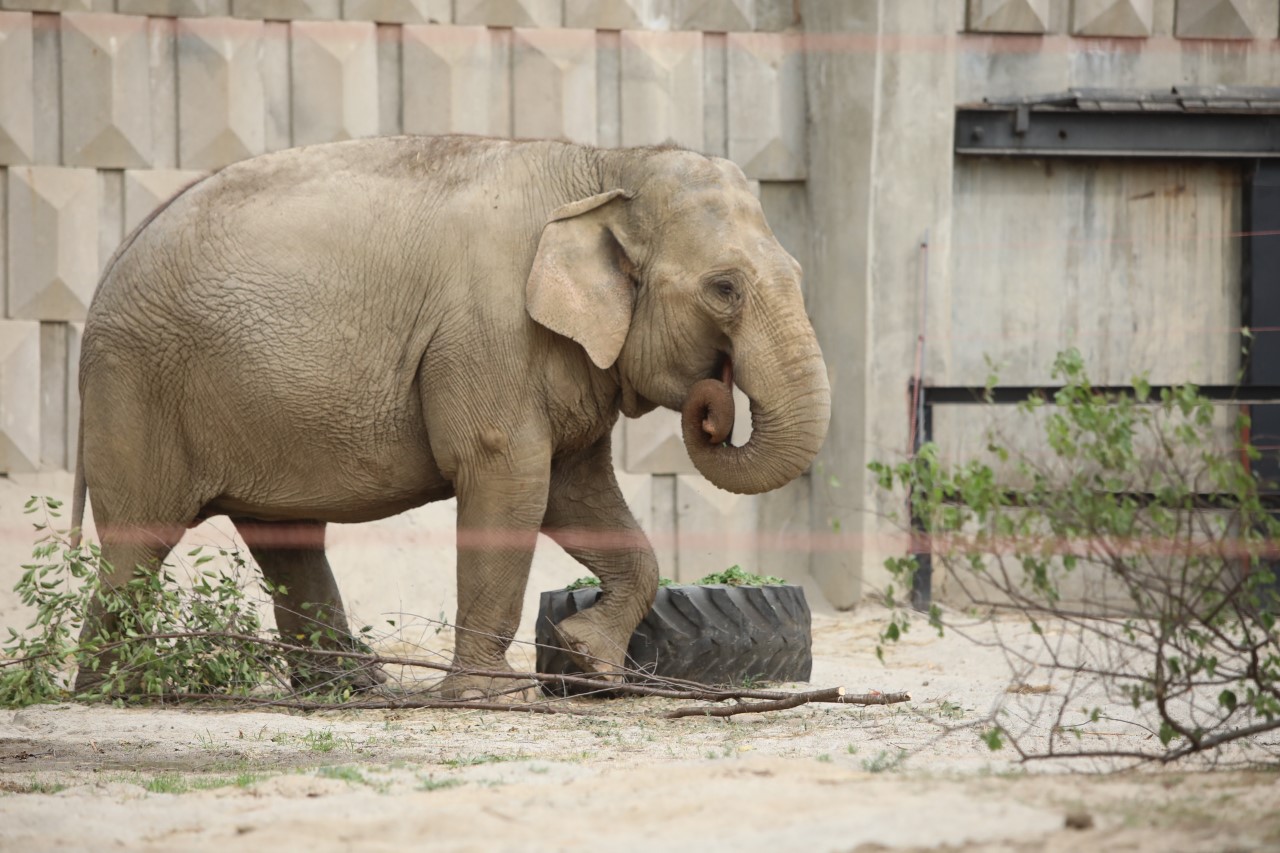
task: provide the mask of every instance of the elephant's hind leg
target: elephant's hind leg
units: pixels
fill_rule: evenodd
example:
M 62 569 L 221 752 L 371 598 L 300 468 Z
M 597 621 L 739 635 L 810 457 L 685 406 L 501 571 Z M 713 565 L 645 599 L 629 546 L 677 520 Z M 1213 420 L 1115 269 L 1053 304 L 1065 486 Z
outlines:
M 128 630 L 142 630 L 145 623 L 146 596 L 144 591 L 129 585 L 158 571 L 198 512 L 198 505 L 193 499 L 174 490 L 170 499 L 165 500 L 159 484 L 151 483 L 130 485 L 126 479 L 121 478 L 92 488 L 90 494 L 101 551 L 103 594 L 91 602 L 81 633 L 81 643 L 121 642 Z M 130 647 L 108 649 L 82 664 L 77 673 L 74 690 L 78 694 L 95 692 L 106 686 L 114 694 L 134 694 L 142 689 L 141 673 L 120 671 L 130 656 Z M 103 596 L 112 599 L 109 607 Z
M 282 641 L 300 645 L 314 645 L 324 649 L 348 651 L 357 650 L 358 644 L 351 634 L 342 599 L 324 550 L 326 524 L 319 522 L 263 522 L 235 518 L 234 523 L 272 590 L 277 628 Z M 313 689 L 331 685 L 351 686 L 357 689 L 370 689 L 386 680 L 385 674 L 377 667 L 324 656 L 301 656 L 292 662 L 294 687 Z

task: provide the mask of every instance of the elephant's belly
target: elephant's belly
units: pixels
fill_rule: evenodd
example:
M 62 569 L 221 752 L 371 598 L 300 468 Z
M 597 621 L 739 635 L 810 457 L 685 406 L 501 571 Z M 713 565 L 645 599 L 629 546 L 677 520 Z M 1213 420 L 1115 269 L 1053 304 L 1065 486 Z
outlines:
M 406 496 L 387 496 L 375 501 L 355 501 L 339 504 L 326 500 L 298 502 L 268 502 L 240 499 L 229 496 L 221 497 L 207 504 L 200 514 L 200 520 L 215 515 L 226 515 L 236 518 L 246 518 L 264 521 L 317 521 L 337 523 L 358 523 L 382 519 L 436 501 L 454 498 L 454 488 L 447 483 L 437 488 Z
M 433 460 L 417 440 L 404 446 L 386 449 L 380 454 L 335 451 L 327 453 L 312 446 L 307 454 L 285 454 L 244 467 L 256 475 L 226 484 L 223 493 L 207 504 L 201 516 L 221 514 L 269 521 L 286 520 L 313 520 L 331 522 L 364 522 L 384 518 L 428 503 L 454 497 L 453 485 L 440 472 Z

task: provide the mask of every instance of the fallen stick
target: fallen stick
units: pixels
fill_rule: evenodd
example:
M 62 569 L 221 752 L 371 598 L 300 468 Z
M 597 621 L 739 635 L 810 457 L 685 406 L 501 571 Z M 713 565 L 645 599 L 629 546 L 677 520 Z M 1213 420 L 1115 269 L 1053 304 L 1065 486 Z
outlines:
M 747 713 L 761 713 L 792 708 L 811 703 L 882 705 L 911 701 L 908 693 L 871 693 L 846 696 L 843 686 L 797 693 L 748 689 L 720 689 L 683 681 L 680 686 L 660 687 L 592 676 L 553 675 L 505 670 L 471 670 L 424 660 L 301 646 L 258 636 L 226 632 L 168 632 L 137 636 L 113 643 L 107 647 L 148 640 L 213 637 L 250 643 L 288 653 L 353 660 L 369 665 L 395 665 L 426 668 L 447 673 L 463 673 L 484 678 L 531 681 L 543 684 L 584 686 L 607 692 L 675 699 L 720 702 L 734 699 L 739 704 L 724 706 L 705 706 L 677 709 L 663 715 L 670 719 L 697 716 L 725 717 Z M 204 693 L 161 696 L 162 701 L 218 701 L 303 710 L 393 710 L 427 708 L 444 708 L 590 716 L 598 715 L 582 709 L 558 707 L 550 703 L 502 703 L 479 699 L 415 698 L 412 694 L 399 698 L 372 698 L 341 702 L 328 702 Z M 611 675 L 629 675 L 647 679 L 653 676 L 634 670 L 625 670 Z
M 283 652 L 313 656 L 355 660 L 370 665 L 386 665 L 425 668 L 446 673 L 466 674 L 484 678 L 533 681 L 538 683 L 572 685 L 625 694 L 700 701 L 718 701 L 752 699 L 771 701 L 786 701 L 799 694 L 776 690 L 724 689 L 684 682 L 690 686 L 661 687 L 648 684 L 608 680 L 604 674 L 590 675 L 570 675 L 461 668 L 425 660 L 302 646 L 252 635 L 224 632 L 167 632 L 141 635 L 113 642 L 103 649 L 148 640 L 194 638 L 221 638 L 256 644 Z M 663 679 L 637 670 L 620 670 L 610 675 L 628 675 L 658 681 Z M 809 702 L 830 702 L 851 704 L 840 694 L 824 698 L 811 698 Z M 815 695 L 825 696 L 831 691 L 809 691 Z M 889 704 L 884 702 L 865 701 L 852 704 Z M 902 694 L 867 694 L 872 695 L 906 695 Z
M 561 707 L 549 703 L 516 703 L 508 704 L 476 699 L 459 700 L 418 698 L 367 700 L 359 700 L 344 702 L 325 702 L 205 693 L 191 693 L 159 697 L 163 701 L 213 701 L 232 702 L 267 707 L 277 707 L 300 711 L 450 709 L 502 711 L 547 714 L 563 714 L 583 716 L 601 716 L 596 712 L 582 709 Z
M 724 717 L 748 713 L 761 713 L 784 710 L 815 702 L 830 702 L 842 704 L 871 705 L 886 705 L 910 701 L 910 695 L 904 692 L 894 693 L 874 693 L 846 696 L 843 687 L 792 694 L 783 699 L 718 706 L 704 706 L 681 708 L 665 713 L 664 718 L 673 719 L 695 716 Z

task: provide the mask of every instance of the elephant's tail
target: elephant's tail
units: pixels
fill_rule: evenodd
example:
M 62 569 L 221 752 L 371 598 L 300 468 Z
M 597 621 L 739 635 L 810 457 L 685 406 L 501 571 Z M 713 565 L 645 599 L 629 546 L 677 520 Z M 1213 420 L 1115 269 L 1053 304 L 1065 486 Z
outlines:
M 87 489 L 84 471 L 83 455 L 84 437 L 83 422 L 78 425 L 78 434 L 73 484 L 71 544 L 72 549 L 78 548 L 81 543 Z

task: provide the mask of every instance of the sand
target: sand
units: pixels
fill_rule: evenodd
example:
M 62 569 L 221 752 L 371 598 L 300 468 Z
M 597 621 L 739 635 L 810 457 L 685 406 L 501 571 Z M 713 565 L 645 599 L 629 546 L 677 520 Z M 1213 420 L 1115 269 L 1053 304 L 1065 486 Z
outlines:
M 1017 698 L 1023 709 L 1061 697 L 1062 686 L 1047 672 L 1011 672 L 1002 652 L 918 627 L 878 659 L 874 647 L 889 612 L 872 604 L 840 614 L 815 601 L 813 687 L 842 685 L 850 692 L 908 690 L 911 703 L 882 707 L 808 706 L 771 714 L 665 720 L 660 715 L 676 703 L 655 699 L 577 700 L 586 717 L 438 710 L 303 713 L 241 709 L 51 705 L 0 711 L 0 850 L 309 850 L 816 850 L 1280 850 L 1280 782 L 1266 769 L 1203 770 L 1202 765 L 1097 773 L 1098 763 L 1020 763 L 1010 749 L 991 752 L 981 737 L 993 708 L 1010 700 L 1009 686 L 1022 680 L 1050 691 Z M 402 611 L 418 614 L 416 642 L 447 649 L 450 631 L 435 632 L 423 618 L 452 613 L 452 547 L 434 538 L 448 508 L 436 508 L 437 516 L 406 517 L 350 535 L 333 560 L 354 611 L 371 620 Z M 0 625 L 23 626 L 28 616 L 9 591 L 30 539 L 13 501 L 23 490 L 66 488 L 59 477 L 0 483 Z M 1120 703 L 1104 706 L 1115 721 L 1090 731 L 1091 742 L 1141 748 L 1152 740 Z M 581 573 L 553 550 L 536 565 L 520 639 L 529 639 L 537 592 Z M 998 624 L 1007 644 L 1034 643 L 1024 625 Z M 517 666 L 529 656 L 523 648 L 511 657 Z M 225 528 L 202 533 L 216 541 Z

